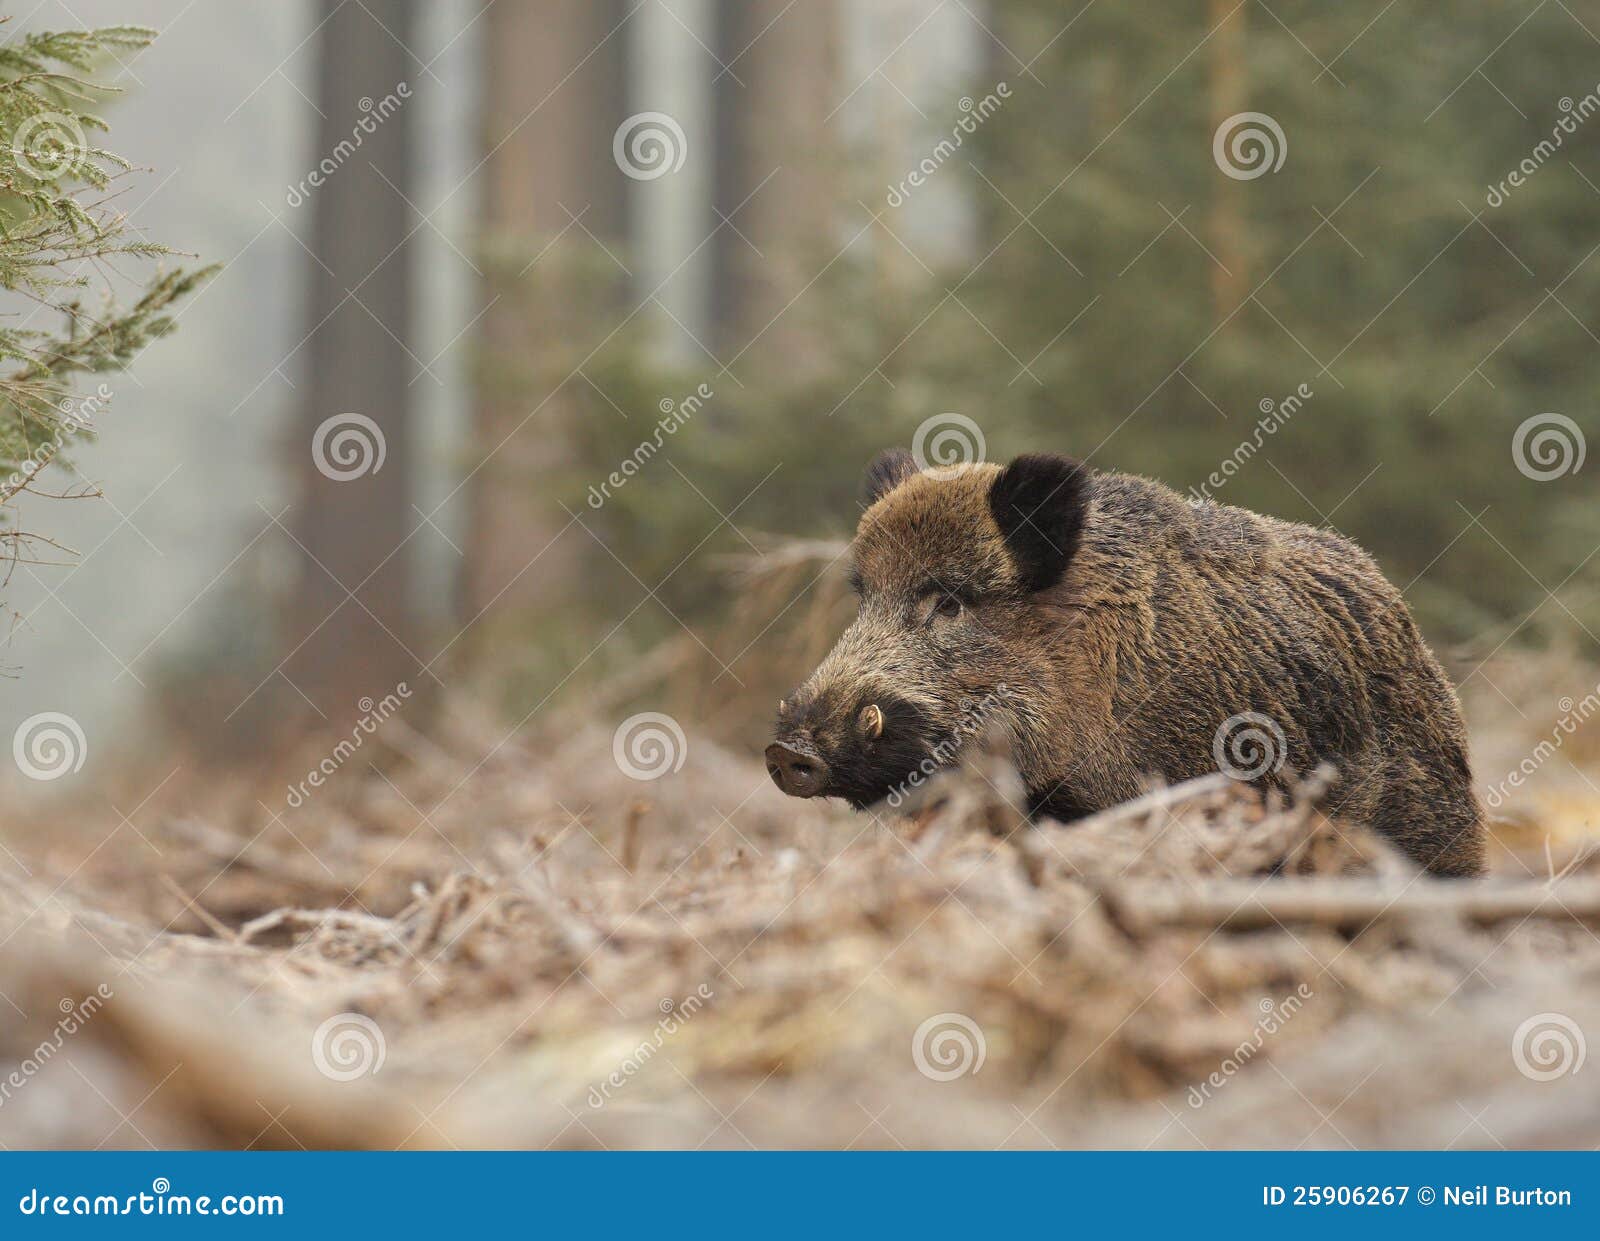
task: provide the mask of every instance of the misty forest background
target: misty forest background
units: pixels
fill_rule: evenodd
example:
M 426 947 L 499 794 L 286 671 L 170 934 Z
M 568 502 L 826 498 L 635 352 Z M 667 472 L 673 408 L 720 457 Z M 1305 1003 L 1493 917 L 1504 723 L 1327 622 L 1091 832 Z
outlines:
M 1219 500 L 1346 531 L 1375 554 L 1459 676 L 1504 644 L 1592 649 L 1599 628 L 1593 466 L 1540 482 L 1516 468 L 1511 441 L 1528 417 L 1560 412 L 1595 439 L 1600 276 L 1600 119 L 1578 122 L 1550 161 L 1492 205 L 1495 187 L 1600 83 L 1600 6 L 1592 3 L 1318 4 L 1086 4 L 1076 15 L 1043 0 L 589 2 L 207 5 L 45 4 L 2 32 L 140 20 L 164 31 L 147 52 L 100 66 L 125 93 L 104 108 L 117 150 L 149 169 L 118 202 L 142 231 L 223 270 L 177 311 L 177 331 L 117 375 L 96 443 L 72 448 L 72 471 L 105 487 L 105 502 L 27 501 L 22 515 L 80 553 L 72 564 L 18 566 L 5 581 L 0 736 L 48 703 L 84 723 L 93 763 L 157 742 L 232 761 L 259 758 L 399 684 L 484 697 L 511 720 L 604 689 L 620 702 L 674 700 L 702 730 L 759 744 L 769 704 L 805 670 L 787 634 L 836 621 L 842 591 L 820 555 L 768 599 L 748 578 L 777 538 L 846 538 L 865 461 L 945 411 L 979 424 L 991 459 L 1043 449 L 1197 488 L 1254 432 L 1264 404 L 1306 390 L 1303 406 L 1218 493 Z M 385 468 L 349 483 L 321 476 L 308 449 L 317 425 L 342 410 L 368 415 L 384 430 Z M 682 168 L 652 180 L 627 177 L 612 155 L 618 125 L 643 110 L 671 114 L 687 139 Z M 1224 117 L 1268 113 L 1287 137 L 1282 169 L 1249 181 L 1221 175 L 1211 141 Z M 293 187 L 402 81 L 411 95 L 325 183 L 296 198 Z M 701 384 L 712 393 L 639 473 L 594 506 L 595 488 Z M 1003 81 L 1006 97 L 920 187 L 892 192 Z

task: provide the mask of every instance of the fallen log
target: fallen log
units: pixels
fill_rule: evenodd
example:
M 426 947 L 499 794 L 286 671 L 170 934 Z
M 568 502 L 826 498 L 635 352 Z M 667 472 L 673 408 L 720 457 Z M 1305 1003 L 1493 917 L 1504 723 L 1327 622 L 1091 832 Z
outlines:
M 1180 890 L 1169 884 L 1130 881 L 1106 887 L 1100 894 L 1119 923 L 1129 931 L 1140 932 L 1166 926 L 1211 927 L 1233 930 L 1263 929 L 1281 924 L 1304 923 L 1358 928 L 1380 920 L 1451 915 L 1480 924 L 1532 917 L 1600 923 L 1600 880 L 1588 878 L 1504 885 L 1420 878 L 1406 883 L 1338 878 L 1213 879 L 1197 890 Z

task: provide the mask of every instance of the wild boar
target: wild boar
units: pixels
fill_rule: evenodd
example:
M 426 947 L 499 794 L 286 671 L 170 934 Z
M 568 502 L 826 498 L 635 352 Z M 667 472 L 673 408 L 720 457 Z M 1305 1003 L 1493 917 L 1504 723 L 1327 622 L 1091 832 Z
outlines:
M 1092 471 L 1072 458 L 1041 454 L 922 472 L 905 450 L 891 450 L 869 467 L 863 513 L 851 549 L 859 615 L 809 679 L 779 707 L 776 738 L 764 753 L 773 780 L 791 796 L 835 796 L 867 808 L 954 758 L 977 713 L 1008 740 L 1028 794 L 1027 813 L 1071 820 L 1136 796 L 1151 776 L 1173 782 L 1219 770 L 1269 788 L 1326 760 L 1340 771 L 1325 808 L 1343 820 L 1370 825 L 1435 875 L 1470 876 L 1483 870 L 1484 836 L 1456 694 L 1420 635 L 1401 596 L 1365 552 L 1337 533 L 1183 496 L 1148 478 Z

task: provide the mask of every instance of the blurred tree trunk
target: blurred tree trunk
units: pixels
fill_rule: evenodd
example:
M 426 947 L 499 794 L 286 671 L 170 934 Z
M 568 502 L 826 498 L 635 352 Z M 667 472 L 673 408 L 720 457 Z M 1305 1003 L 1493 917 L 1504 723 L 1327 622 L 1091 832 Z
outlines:
M 1026 24 L 1011 5 L 991 2 L 988 7 L 975 10 L 987 30 L 981 40 L 982 82 L 986 85 L 1006 81 L 1015 88 L 1042 91 L 1045 87 L 1031 79 L 1005 49 L 1009 48 L 1026 59 Z M 974 191 L 977 219 L 975 258 L 985 255 L 1007 235 L 1017 217 L 997 194 L 980 181 Z M 1078 131 L 1083 121 L 1060 84 L 1053 84 L 1058 96 L 1064 134 Z M 1004 172 L 997 168 L 984 168 L 985 174 L 994 180 Z M 980 157 L 968 156 L 981 165 Z
M 546 0 L 542 3 L 490 3 L 485 10 L 481 212 L 486 254 L 480 341 L 484 353 L 476 390 L 468 485 L 469 526 L 462 602 L 472 647 L 482 648 L 500 618 L 511 624 L 570 599 L 585 535 L 567 528 L 569 520 L 542 485 L 574 461 L 572 434 L 579 407 L 573 387 L 586 384 L 572 372 L 615 321 L 598 326 L 583 307 L 593 305 L 593 282 L 584 273 L 584 250 L 617 249 L 624 211 L 623 182 L 612 158 L 612 134 L 621 121 L 621 60 L 626 10 L 620 0 Z
M 744 0 L 717 0 L 713 14 L 715 37 L 711 46 L 716 57 L 734 71 L 721 74 L 713 84 L 712 206 L 730 216 L 751 187 L 741 145 L 739 113 L 744 103 L 744 89 L 736 79 L 743 61 L 733 63 L 747 42 Z M 724 356 L 740 347 L 734 341 L 738 319 L 738 249 L 744 245 L 732 228 L 723 225 L 710 242 L 711 261 L 709 317 L 715 351 Z M 743 214 L 733 216 L 734 225 L 744 228 Z
M 407 538 L 412 528 L 410 406 L 412 314 L 411 230 L 413 102 L 407 80 L 416 7 L 412 0 L 366 0 L 366 6 L 320 0 L 317 106 L 322 115 L 307 166 L 322 164 L 325 179 L 310 194 L 310 288 L 304 400 L 291 450 L 301 484 L 291 519 L 299 563 L 289 617 L 291 652 L 282 671 L 301 694 L 333 723 L 345 722 L 360 714 L 359 699 L 387 694 L 400 681 L 417 677 Z
M 816 310 L 802 293 L 834 255 L 841 241 L 834 232 L 838 185 L 834 120 L 824 120 L 839 102 L 840 17 L 837 0 L 790 6 L 786 0 L 724 0 L 720 19 L 727 32 L 725 62 L 744 52 L 732 69 L 742 87 L 726 75 L 719 107 L 732 116 L 730 167 L 718 175 L 719 207 L 726 214 L 745 202 L 733 220 L 749 242 L 727 227 L 717 235 L 723 254 L 718 302 L 728 357 L 756 342 L 749 357 L 780 359 L 784 370 L 797 380 L 825 372 L 829 362 L 818 334 L 806 325 Z

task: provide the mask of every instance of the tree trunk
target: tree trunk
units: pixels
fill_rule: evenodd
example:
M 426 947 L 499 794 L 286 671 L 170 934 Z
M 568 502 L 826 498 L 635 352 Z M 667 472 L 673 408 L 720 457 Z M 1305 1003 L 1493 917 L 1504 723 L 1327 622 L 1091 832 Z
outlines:
M 826 370 L 828 362 L 817 333 L 807 329 L 807 317 L 815 313 L 803 292 L 835 254 L 841 239 L 834 234 L 837 183 L 835 132 L 838 118 L 823 120 L 839 103 L 839 10 L 835 0 L 790 7 L 785 0 L 744 0 L 724 19 L 729 42 L 736 45 L 723 59 L 744 53 L 731 67 L 744 86 L 730 85 L 731 75 L 722 79 L 720 107 L 733 110 L 731 167 L 717 175 L 721 211 L 730 214 L 748 242 L 726 227 L 719 233 L 721 284 L 718 318 L 725 334 L 726 358 L 749 348 L 743 360 L 780 359 L 784 370 L 798 381 Z
M 480 340 L 484 354 L 476 391 L 468 486 L 469 530 L 462 604 L 471 645 L 482 648 L 499 619 L 511 623 L 569 600 L 586 539 L 540 485 L 572 465 L 576 391 L 586 380 L 570 374 L 620 317 L 598 325 L 582 308 L 593 292 L 579 288 L 582 251 L 619 283 L 624 278 L 600 246 L 620 257 L 625 181 L 612 159 L 612 134 L 621 121 L 621 63 L 626 11 L 617 0 L 547 0 L 543 3 L 493 3 L 485 10 L 485 70 L 482 137 L 481 207 L 486 256 Z
M 359 716 L 363 697 L 382 697 L 405 679 L 418 680 L 407 539 L 413 525 L 409 428 L 412 322 L 411 230 L 413 89 L 406 81 L 415 68 L 403 45 L 413 38 L 415 7 L 411 0 L 367 0 L 366 6 L 321 0 L 317 105 L 323 114 L 308 165 L 318 167 L 320 182 L 308 188 L 310 275 L 304 401 L 290 449 L 302 484 L 290 521 L 297 547 L 297 582 L 289 616 L 291 653 L 282 670 L 296 690 L 332 723 Z

